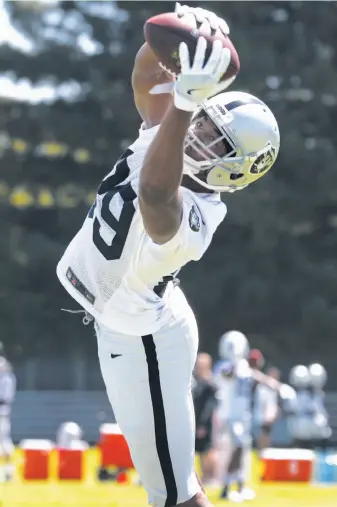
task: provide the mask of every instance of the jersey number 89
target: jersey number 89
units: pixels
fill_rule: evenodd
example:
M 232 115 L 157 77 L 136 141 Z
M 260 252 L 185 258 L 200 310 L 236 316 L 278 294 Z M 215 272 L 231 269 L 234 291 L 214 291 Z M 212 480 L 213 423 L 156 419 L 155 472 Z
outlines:
M 132 150 L 127 150 L 122 156 L 116 164 L 114 172 L 102 182 L 98 190 L 98 195 L 103 195 L 101 211 L 101 218 L 115 233 L 114 237 L 110 244 L 107 244 L 100 234 L 101 225 L 97 216 L 94 218 L 94 213 L 96 206 L 95 202 L 89 212 L 89 217 L 94 219 L 93 227 L 93 242 L 105 259 L 109 261 L 119 259 L 122 254 L 130 227 L 135 211 L 134 200 L 137 196 L 130 183 L 122 185 L 122 183 L 128 177 L 130 170 L 127 161 L 127 157 L 132 154 Z M 112 199 L 118 192 L 124 202 L 119 219 L 114 216 L 110 209 L 110 203 Z

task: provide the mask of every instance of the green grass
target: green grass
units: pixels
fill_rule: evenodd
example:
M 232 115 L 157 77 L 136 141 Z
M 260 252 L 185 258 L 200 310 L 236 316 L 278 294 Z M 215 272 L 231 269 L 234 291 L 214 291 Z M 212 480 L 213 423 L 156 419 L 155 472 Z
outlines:
M 87 453 L 86 466 L 86 476 L 84 481 L 80 483 L 76 482 L 59 483 L 54 477 L 47 482 L 24 482 L 21 477 L 22 458 L 19 452 L 16 453 L 16 460 L 18 467 L 18 472 L 13 482 L 0 485 L 0 507 L 57 507 L 61 506 L 74 507 L 142 507 L 147 505 L 147 497 L 143 488 L 133 485 L 118 485 L 114 483 L 100 483 L 95 480 L 98 461 L 97 451 L 92 450 Z M 254 480 L 252 484 L 257 493 L 255 501 L 245 503 L 252 506 L 268 507 L 337 507 L 337 487 L 318 487 L 310 485 L 282 484 L 261 484 Z M 209 490 L 209 496 L 216 507 L 225 506 L 228 502 L 218 501 L 218 490 Z M 256 463 L 254 469 L 257 473 Z

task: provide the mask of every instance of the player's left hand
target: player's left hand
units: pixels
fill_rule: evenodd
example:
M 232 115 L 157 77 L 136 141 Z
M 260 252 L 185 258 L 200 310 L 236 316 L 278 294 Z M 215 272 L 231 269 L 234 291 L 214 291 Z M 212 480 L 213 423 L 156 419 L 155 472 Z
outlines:
M 195 17 L 197 22 L 201 24 L 205 21 L 207 21 L 213 30 L 216 31 L 219 29 L 226 35 L 229 35 L 230 31 L 229 27 L 225 20 L 219 17 L 214 13 L 210 11 L 200 8 L 199 7 L 195 8 L 186 5 L 182 5 L 176 1 L 175 9 L 175 13 L 179 16 L 177 17 L 182 17 L 189 14 L 193 14 Z

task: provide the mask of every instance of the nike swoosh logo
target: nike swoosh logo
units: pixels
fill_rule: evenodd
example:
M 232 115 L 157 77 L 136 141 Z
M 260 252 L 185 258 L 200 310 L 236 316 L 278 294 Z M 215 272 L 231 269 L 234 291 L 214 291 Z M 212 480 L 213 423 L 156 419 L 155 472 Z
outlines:
M 121 354 L 110 354 L 111 358 L 113 359 L 121 356 Z
M 187 94 L 192 95 L 192 92 L 199 90 L 197 89 L 191 89 L 187 91 Z

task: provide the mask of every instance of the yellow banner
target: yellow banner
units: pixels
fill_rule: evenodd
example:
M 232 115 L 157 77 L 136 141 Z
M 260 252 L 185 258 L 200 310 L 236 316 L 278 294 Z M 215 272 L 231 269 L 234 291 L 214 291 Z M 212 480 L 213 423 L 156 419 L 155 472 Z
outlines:
M 96 190 L 89 191 L 77 186 L 73 184 L 68 184 L 57 187 L 53 189 L 46 187 L 30 187 L 27 185 L 19 185 L 11 187 L 5 182 L 0 180 L 0 204 L 12 206 L 19 209 L 24 209 L 32 207 L 39 208 L 50 208 L 54 207 L 66 209 L 75 208 L 81 205 L 84 205 L 89 208 L 95 200 Z
M 84 164 L 92 162 L 93 154 L 85 148 L 79 147 L 75 149 L 71 148 L 67 144 L 55 141 L 43 141 L 36 146 L 32 145 L 24 139 L 20 138 L 11 138 L 5 131 L 0 131 L 0 157 L 6 150 L 10 150 L 21 156 L 31 153 L 35 154 L 37 156 L 52 159 L 62 158 L 66 156 L 69 156 L 79 164 Z

